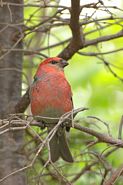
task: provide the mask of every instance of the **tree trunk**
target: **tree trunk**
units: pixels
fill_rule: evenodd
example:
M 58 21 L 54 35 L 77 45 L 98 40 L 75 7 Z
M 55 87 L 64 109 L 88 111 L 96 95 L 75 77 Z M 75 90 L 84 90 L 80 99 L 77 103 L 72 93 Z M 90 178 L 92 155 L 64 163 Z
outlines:
M 22 0 L 9 0 L 5 1 L 0 1 L 0 117 L 5 118 L 11 111 L 12 106 L 16 104 L 19 99 L 21 95 L 21 91 L 22 75 L 21 70 L 22 72 L 22 60 L 23 56 L 22 52 L 15 52 L 11 51 L 11 48 L 17 48 L 22 49 L 22 39 L 21 41 L 22 35 L 23 13 L 23 8 L 18 6 L 9 5 L 9 3 L 19 3 L 23 4 Z M 23 143 L 23 133 L 24 132 L 20 131 L 8 132 L 6 134 L 0 135 L 0 179 L 1 179 L 12 172 L 22 168 L 25 162 L 25 158 L 21 150 Z M 21 172 L 9 177 L 0 183 L 2 185 L 26 185 L 26 180 L 24 172 Z

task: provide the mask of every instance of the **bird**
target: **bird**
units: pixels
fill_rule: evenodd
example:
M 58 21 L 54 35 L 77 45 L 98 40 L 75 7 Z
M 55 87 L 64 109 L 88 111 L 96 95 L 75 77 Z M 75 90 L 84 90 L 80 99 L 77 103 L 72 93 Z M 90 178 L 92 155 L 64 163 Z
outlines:
M 30 90 L 30 98 L 32 115 L 35 116 L 40 116 L 41 121 L 45 124 L 47 124 L 48 134 L 58 122 L 58 119 L 64 114 L 73 110 L 73 106 L 72 95 L 71 87 L 66 78 L 64 72 L 64 68 L 68 65 L 67 61 L 61 58 L 57 57 L 53 57 L 43 60 L 39 65 L 32 84 Z M 49 142 L 50 154 L 51 161 L 54 163 L 55 162 L 61 157 L 64 161 L 72 163 L 74 160 L 69 148 L 68 143 L 66 136 L 66 131 L 70 131 L 70 127 L 61 125 L 56 132 Z

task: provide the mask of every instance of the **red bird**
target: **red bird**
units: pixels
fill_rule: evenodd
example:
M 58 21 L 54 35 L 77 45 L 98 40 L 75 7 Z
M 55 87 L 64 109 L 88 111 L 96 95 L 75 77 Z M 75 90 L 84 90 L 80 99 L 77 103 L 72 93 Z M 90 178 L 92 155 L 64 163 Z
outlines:
M 41 120 L 45 123 L 49 123 L 48 132 L 52 130 L 52 129 L 58 121 L 56 118 L 59 118 L 64 114 L 72 110 L 73 106 L 71 88 L 68 82 L 65 77 L 64 72 L 64 67 L 68 65 L 67 61 L 63 60 L 62 58 L 54 57 L 53 58 L 49 58 L 45 60 L 39 65 L 38 69 L 34 78 L 34 82 L 31 87 L 30 94 L 31 104 L 31 108 L 32 114 L 37 116 L 38 115 L 44 117 L 48 117 L 53 118 L 55 119 L 41 118 Z M 53 162 L 57 161 L 59 157 L 68 162 L 73 162 L 73 158 L 70 152 L 66 138 L 65 129 L 63 126 L 60 126 L 55 134 L 49 142 L 51 158 L 52 162 Z M 67 126 L 66 130 L 69 130 Z

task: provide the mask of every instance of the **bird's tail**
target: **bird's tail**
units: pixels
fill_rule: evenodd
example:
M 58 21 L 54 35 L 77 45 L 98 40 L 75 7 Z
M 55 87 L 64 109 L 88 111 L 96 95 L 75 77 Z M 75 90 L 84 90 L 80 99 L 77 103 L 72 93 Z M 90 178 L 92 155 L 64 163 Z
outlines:
M 60 156 L 63 160 L 64 160 L 68 162 L 73 162 L 73 158 L 69 149 L 69 148 L 66 137 L 65 130 L 66 129 L 60 128 L 58 130 L 52 138 L 49 143 L 50 149 L 51 160 L 52 162 L 56 162 Z

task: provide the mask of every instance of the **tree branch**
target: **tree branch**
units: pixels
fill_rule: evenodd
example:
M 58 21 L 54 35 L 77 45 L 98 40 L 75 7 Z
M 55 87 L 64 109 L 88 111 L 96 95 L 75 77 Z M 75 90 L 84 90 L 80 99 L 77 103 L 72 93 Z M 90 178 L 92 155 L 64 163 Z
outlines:
M 87 46 L 94 45 L 95 45 L 101 42 L 104 42 L 118 38 L 123 37 L 123 30 L 120 31 L 115 34 L 109 35 L 108 35 L 96 38 L 96 39 L 89 40 L 84 43 L 84 46 L 83 46 L 79 49 L 83 49 L 83 47 L 89 47 Z
M 29 87 L 28 90 L 26 92 L 17 104 L 16 104 L 14 109 L 12 113 L 21 113 L 25 112 L 25 111 L 28 106 L 30 102 L 29 93 Z
M 70 28 L 72 32 L 72 38 L 69 44 L 68 45 L 58 56 L 67 60 L 71 58 L 75 53 L 75 52 L 79 50 L 82 45 L 83 47 L 84 41 L 82 30 L 80 26 L 79 20 L 79 16 L 81 11 L 80 2 L 80 0 L 71 0 L 71 7 L 70 14 L 71 12 L 70 24 Z
M 96 131 L 92 129 L 85 127 L 82 126 L 78 124 L 74 124 L 74 128 L 78 130 L 82 131 L 95 137 L 98 138 L 99 142 L 103 142 L 117 146 L 122 147 L 123 147 L 123 141 L 119 139 L 115 139 L 110 136 L 106 135 L 108 134 L 103 134 Z

